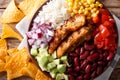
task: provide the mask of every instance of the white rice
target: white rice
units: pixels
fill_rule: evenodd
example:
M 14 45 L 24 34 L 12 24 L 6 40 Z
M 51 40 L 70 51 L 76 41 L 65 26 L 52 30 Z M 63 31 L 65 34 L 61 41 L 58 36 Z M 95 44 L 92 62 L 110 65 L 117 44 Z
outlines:
M 52 27 L 55 28 L 57 28 L 61 26 L 62 24 L 63 26 L 64 21 L 68 19 L 70 16 L 70 15 L 67 11 L 68 9 L 65 3 L 65 0 L 51 0 L 51 1 L 47 3 L 47 4 L 42 7 L 42 10 L 39 11 L 38 15 L 35 19 L 34 22 L 39 23 L 43 24 L 41 23 L 51 22 L 52 23 Z

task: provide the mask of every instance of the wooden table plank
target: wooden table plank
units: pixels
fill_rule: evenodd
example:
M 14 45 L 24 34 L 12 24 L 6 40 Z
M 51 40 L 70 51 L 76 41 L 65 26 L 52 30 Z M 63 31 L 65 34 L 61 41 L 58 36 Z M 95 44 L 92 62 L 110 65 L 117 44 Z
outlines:
M 119 17 L 120 20 L 120 8 L 108 8 L 109 10 L 115 14 L 115 15 Z
M 11 0 L 0 0 L 0 8 L 6 8 L 9 3 Z
M 114 8 L 119 7 L 120 9 L 120 0 L 104 0 L 104 4 L 108 7 L 116 7 Z

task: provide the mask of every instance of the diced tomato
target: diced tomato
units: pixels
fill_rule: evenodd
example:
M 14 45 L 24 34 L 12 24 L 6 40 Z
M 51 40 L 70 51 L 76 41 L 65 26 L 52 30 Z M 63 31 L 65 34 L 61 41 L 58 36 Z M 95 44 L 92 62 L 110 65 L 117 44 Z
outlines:
M 101 22 L 104 23 L 105 21 L 109 21 L 109 16 L 107 15 L 102 14 Z
M 113 26 L 113 25 L 110 21 L 106 21 L 102 24 L 105 26 L 108 28 L 114 27 Z
M 115 20 L 111 18 L 108 20 L 112 23 L 115 23 Z
M 94 40 L 97 41 L 102 41 L 102 39 L 103 39 L 101 34 L 99 33 L 95 36 Z
M 99 48 L 99 49 L 103 47 L 104 46 L 104 42 L 102 41 L 97 43 L 97 48 Z
M 102 37 L 105 38 L 109 36 L 110 34 L 109 30 L 105 27 L 104 28 L 101 32 Z
M 103 30 L 105 26 L 101 24 L 99 27 L 99 31 L 102 31 Z
M 100 14 L 109 15 L 110 15 L 109 11 L 106 9 L 99 9 Z
M 94 16 L 96 17 L 92 17 L 93 24 L 94 22 L 95 24 L 99 22 L 100 20 L 99 16 Z

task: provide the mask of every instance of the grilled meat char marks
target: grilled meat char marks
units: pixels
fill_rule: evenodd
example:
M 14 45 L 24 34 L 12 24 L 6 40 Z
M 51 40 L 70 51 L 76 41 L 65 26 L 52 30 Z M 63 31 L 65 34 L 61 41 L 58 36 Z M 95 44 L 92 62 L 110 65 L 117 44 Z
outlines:
M 83 26 L 84 24 L 85 26 L 85 16 L 82 14 L 77 14 L 79 15 L 74 15 L 76 16 L 72 17 L 65 22 L 65 24 L 55 31 L 54 37 L 52 41 L 51 43 L 50 41 L 50 45 L 48 51 L 50 54 L 54 52 L 55 49 L 56 51 L 56 49 L 59 45 L 68 35 L 68 34 L 77 30 Z
M 68 37 L 66 40 L 61 43 L 61 44 L 57 49 L 57 57 L 59 58 L 63 55 L 65 55 L 63 54 L 69 50 L 67 49 L 72 50 L 70 49 L 74 50 L 78 45 L 82 44 L 85 40 L 89 40 L 90 38 L 90 34 L 93 30 L 93 27 L 91 26 L 87 26 L 89 27 L 83 27 L 80 29 L 74 32 L 69 36 Z

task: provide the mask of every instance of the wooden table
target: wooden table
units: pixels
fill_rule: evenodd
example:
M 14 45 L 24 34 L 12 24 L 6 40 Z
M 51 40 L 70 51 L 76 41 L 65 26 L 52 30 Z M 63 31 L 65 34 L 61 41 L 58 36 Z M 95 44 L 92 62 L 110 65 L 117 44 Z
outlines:
M 120 19 L 120 0 L 103 0 L 104 3 L 108 8 L 109 10 L 116 14 L 119 18 Z M 110 80 L 120 80 L 120 59 L 118 63 L 116 66 L 110 77 Z M 3 11 L 4 11 L 11 0 L 0 0 L 0 17 L 2 15 Z M 12 47 L 18 46 L 20 42 L 18 40 L 15 39 L 9 39 L 9 40 L 7 40 L 8 41 L 8 45 L 11 49 Z M 1 35 L 2 25 L 0 24 L 0 35 Z M 19 0 L 16 0 L 19 1 Z M 1 77 L 0 77 L 1 78 Z M 0 80 L 1 80 L 1 79 Z M 19 79 L 20 80 L 20 79 Z

